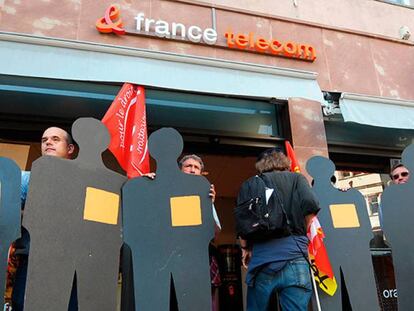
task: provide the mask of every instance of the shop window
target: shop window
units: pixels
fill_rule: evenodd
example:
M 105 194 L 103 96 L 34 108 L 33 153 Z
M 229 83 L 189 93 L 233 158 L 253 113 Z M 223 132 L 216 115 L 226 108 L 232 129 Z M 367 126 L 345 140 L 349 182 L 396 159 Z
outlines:
M 287 122 L 282 122 L 287 116 L 287 105 L 274 99 L 252 98 L 245 98 L 222 95 L 203 94 L 157 89 L 146 88 L 146 103 L 149 131 L 166 126 L 174 127 L 183 134 L 193 135 L 193 141 L 202 142 L 208 141 L 217 144 L 226 140 L 227 145 L 244 145 L 265 147 L 274 145 L 285 138 L 283 133 L 287 132 Z M 5 104 L 0 106 L 0 138 L 7 141 L 37 141 L 43 129 L 52 123 L 68 129 L 73 121 L 80 116 L 102 118 L 120 89 L 121 84 L 113 84 L 20 77 L 0 75 L 0 102 Z M 10 132 L 11 127 L 16 130 Z
M 280 105 L 264 100 L 247 99 L 219 96 L 215 96 L 168 91 L 154 90 L 148 89 L 146 93 L 148 123 L 152 126 L 171 126 L 181 129 L 198 129 L 198 131 L 213 132 L 227 134 L 231 136 L 254 137 L 281 137 L 280 123 L 278 120 Z

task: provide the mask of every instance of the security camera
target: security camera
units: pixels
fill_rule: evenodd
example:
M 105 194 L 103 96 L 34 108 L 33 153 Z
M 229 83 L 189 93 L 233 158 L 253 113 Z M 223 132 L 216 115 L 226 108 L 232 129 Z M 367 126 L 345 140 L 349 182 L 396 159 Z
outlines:
M 400 39 L 404 40 L 408 40 L 409 39 L 411 35 L 410 30 L 408 27 L 409 26 L 402 26 L 399 30 L 399 35 Z

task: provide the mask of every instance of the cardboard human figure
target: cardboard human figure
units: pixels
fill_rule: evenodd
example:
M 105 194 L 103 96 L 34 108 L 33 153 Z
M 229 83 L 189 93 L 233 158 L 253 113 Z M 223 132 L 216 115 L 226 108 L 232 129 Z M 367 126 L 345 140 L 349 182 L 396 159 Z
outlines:
M 6 273 L 8 262 L 8 254 L 9 248 L 13 241 L 20 237 L 21 197 L 21 173 L 20 169 L 14 161 L 8 158 L 0 157 L 0 272 L 0 292 L 4 294 L 6 283 Z M 4 297 L 1 293 L 0 298 L 0 306 L 4 306 Z
M 379 306 L 372 262 L 369 246 L 370 241 L 373 236 L 365 201 L 360 192 L 355 189 L 350 189 L 346 191 L 341 191 L 335 188 L 331 182 L 336 166 L 328 159 L 320 156 L 314 156 L 307 163 L 306 169 L 313 178 L 314 182 L 313 189 L 319 201 L 321 209 L 317 215 L 326 236 L 324 240 L 338 287 L 337 291 L 332 297 L 321 292 L 320 298 L 322 310 L 341 310 L 341 303 L 344 290 L 341 285 L 341 271 L 342 271 L 352 310 L 379 310 Z
M 78 157 L 74 160 L 70 160 L 47 156 L 42 157 L 33 163 L 31 175 L 31 183 L 27 199 L 23 224 L 29 231 L 31 239 L 25 301 L 25 311 L 51 310 L 67 310 L 74 276 L 76 272 L 78 305 L 80 310 L 97 311 L 107 310 L 112 311 L 116 309 L 116 293 L 119 264 L 119 253 L 122 243 L 121 226 L 120 193 L 125 177 L 106 168 L 102 161 L 101 155 L 108 145 L 110 139 L 107 129 L 100 121 L 90 118 L 82 118 L 75 121 L 72 128 L 73 137 L 80 147 Z
M 177 158 L 181 153 L 183 146 L 182 138 L 177 131 L 171 128 L 163 128 L 153 133 L 149 139 L 149 148 L 151 155 L 157 162 L 156 178 L 153 180 L 143 177 L 130 180 L 125 184 L 122 191 L 123 199 L 123 220 L 124 240 L 131 248 L 134 275 L 135 309 L 141 311 L 168 311 L 170 302 L 170 286 L 172 277 L 179 310 L 184 311 L 194 310 L 205 311 L 211 311 L 210 276 L 208 249 L 209 241 L 214 237 L 214 223 L 212 213 L 212 204 L 209 194 L 210 183 L 203 177 L 184 173 L 179 170 L 177 163 Z
M 414 298 L 412 291 L 414 284 L 414 247 L 413 243 L 414 229 L 413 223 L 414 215 L 414 179 L 411 175 L 408 182 L 403 184 L 391 185 L 384 190 L 381 198 L 382 220 L 382 226 L 387 242 L 391 244 L 398 296 L 398 310 L 413 310 Z M 402 155 L 402 162 L 412 175 L 414 171 L 414 144 L 410 144 L 404 151 Z

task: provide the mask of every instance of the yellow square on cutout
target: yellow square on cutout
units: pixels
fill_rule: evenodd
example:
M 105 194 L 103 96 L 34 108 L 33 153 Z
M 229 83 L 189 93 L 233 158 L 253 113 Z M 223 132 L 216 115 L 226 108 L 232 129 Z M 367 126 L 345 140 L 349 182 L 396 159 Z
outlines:
M 355 204 L 330 204 L 330 210 L 334 228 L 355 228 L 360 227 L 360 225 L 357 212 Z
M 174 197 L 170 198 L 171 218 L 172 226 L 193 226 L 202 224 L 201 209 L 200 196 L 182 196 L 180 197 Z
M 86 220 L 109 224 L 116 225 L 118 221 L 119 200 L 119 196 L 118 194 L 95 188 L 91 187 L 86 187 L 86 195 L 84 209 L 84 219 Z

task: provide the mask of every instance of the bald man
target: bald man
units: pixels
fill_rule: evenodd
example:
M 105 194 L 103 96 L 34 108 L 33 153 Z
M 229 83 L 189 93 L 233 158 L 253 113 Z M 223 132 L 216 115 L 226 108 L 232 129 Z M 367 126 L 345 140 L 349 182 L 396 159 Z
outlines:
M 28 263 L 28 258 L 30 246 L 30 239 L 29 234 L 26 229 L 22 227 L 21 238 L 14 243 L 16 251 L 14 252 L 18 262 L 13 289 L 12 298 L 12 307 L 13 311 L 23 311 L 26 280 Z M 42 156 L 47 155 L 67 159 L 71 159 L 74 153 L 75 149 L 72 138 L 67 131 L 57 127 L 50 127 L 44 131 L 41 140 L 41 152 Z M 21 195 L 22 207 L 23 211 L 29 186 L 30 172 L 26 171 L 22 171 Z M 71 298 L 69 310 L 77 310 L 77 305 L 76 296 Z M 72 292 L 73 296 L 76 292 L 75 290 Z

